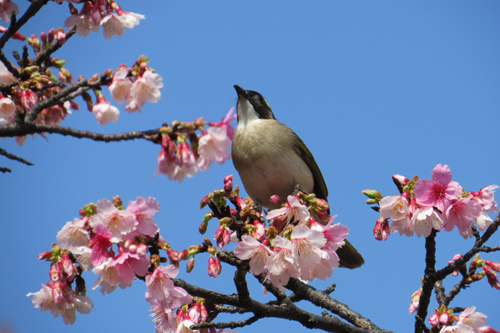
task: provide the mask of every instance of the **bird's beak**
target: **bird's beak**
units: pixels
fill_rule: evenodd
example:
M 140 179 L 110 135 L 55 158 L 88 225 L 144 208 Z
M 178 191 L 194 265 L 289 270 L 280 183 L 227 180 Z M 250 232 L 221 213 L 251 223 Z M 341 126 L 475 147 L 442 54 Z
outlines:
M 248 95 L 247 91 L 238 85 L 234 85 L 234 87 L 239 97 L 244 97 L 242 98 L 248 99 Z

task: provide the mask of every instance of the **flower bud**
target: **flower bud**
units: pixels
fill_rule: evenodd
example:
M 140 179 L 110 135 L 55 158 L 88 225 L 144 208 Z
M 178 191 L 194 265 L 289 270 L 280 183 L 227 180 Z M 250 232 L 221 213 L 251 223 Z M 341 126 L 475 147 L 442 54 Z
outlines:
M 270 201 L 272 204 L 279 205 L 281 202 L 281 200 L 279 196 L 275 194 L 270 197 Z
M 194 256 L 190 258 L 188 262 L 186 267 L 187 273 L 190 273 L 194 268 L 195 261 L 195 257 Z
M 208 227 L 208 223 L 204 221 L 200 224 L 199 229 L 200 234 L 202 234 L 202 235 L 206 232 Z

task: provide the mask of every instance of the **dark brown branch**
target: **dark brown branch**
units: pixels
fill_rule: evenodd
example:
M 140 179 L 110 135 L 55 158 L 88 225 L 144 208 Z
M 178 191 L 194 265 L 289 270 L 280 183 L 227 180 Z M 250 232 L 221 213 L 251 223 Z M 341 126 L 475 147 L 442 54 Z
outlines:
M 431 293 L 433 288 L 438 281 L 442 281 L 445 277 L 453 273 L 453 271 L 457 270 L 479 252 L 483 249 L 482 246 L 497 230 L 500 225 L 500 213 L 480 238 L 479 233 L 475 230 L 476 241 L 472 249 L 467 252 L 463 257 L 458 259 L 440 270 L 436 271 L 435 266 L 436 262 L 435 255 L 436 250 L 435 241 L 436 232 L 434 229 L 430 236 L 426 238 L 426 265 L 425 274 L 422 285 L 422 293 L 420 297 L 419 306 L 416 317 L 415 332 L 429 331 L 425 324 L 425 319 L 427 316 Z M 443 301 L 448 303 L 466 286 L 465 279 L 454 287 L 448 296 Z
M 326 309 L 337 315 L 358 327 L 374 330 L 381 330 L 369 320 L 358 313 L 352 310 L 346 305 L 330 297 L 325 292 L 316 290 L 314 287 L 305 284 L 295 279 L 290 279 L 290 280 L 286 287 L 291 290 L 302 299 L 310 301 L 312 304 Z
M 134 131 L 127 133 L 111 134 L 107 135 L 88 131 L 82 131 L 70 128 L 51 125 L 28 123 L 19 124 L 13 123 L 0 125 L 0 137 L 7 137 L 22 136 L 30 134 L 43 133 L 58 134 L 66 136 L 71 136 L 77 138 L 87 138 L 96 141 L 112 142 L 132 140 L 141 138 L 142 139 L 147 139 L 152 135 L 159 133 L 159 129 L 148 130 L 144 131 Z
M 422 284 L 422 293 L 420 297 L 419 306 L 416 317 L 415 330 L 416 333 L 421 332 L 426 328 L 425 323 L 425 319 L 427 316 L 428 308 L 430 301 L 432 290 L 436 281 L 434 277 L 436 270 L 435 271 L 436 260 L 435 256 L 436 250 L 436 244 L 435 239 L 437 231 L 433 229 L 430 235 L 426 239 L 425 247 L 426 249 L 426 259 L 425 257 L 426 264 L 425 273 Z
M 3 167 L 0 167 L 0 172 L 5 173 L 10 172 L 8 173 L 12 172 L 11 169 Z
M 11 24 L 7 30 L 0 38 L 0 49 L 3 49 L 7 41 L 32 17 L 45 5 L 47 4 L 48 0 L 33 0 L 30 6 L 18 21 L 12 20 Z
M 500 251 L 500 246 L 495 246 L 493 247 L 483 247 L 479 248 L 479 252 L 487 252 L 485 253 L 491 252 Z
M 34 165 L 33 163 L 15 155 L 7 152 L 7 151 L 1 148 L 0 149 L 0 155 L 2 155 L 12 160 L 14 160 L 23 163 L 27 165 Z M 10 173 L 10 170 L 9 171 Z
M 41 111 L 46 108 L 62 103 L 67 100 L 72 98 L 68 98 L 69 95 L 80 89 L 87 90 L 93 88 L 97 88 L 108 83 L 99 81 L 94 82 L 90 82 L 85 79 L 83 79 L 78 82 L 68 87 L 63 89 L 58 93 L 46 100 L 40 101 L 32 107 L 29 111 L 27 115 L 26 122 L 33 122 Z

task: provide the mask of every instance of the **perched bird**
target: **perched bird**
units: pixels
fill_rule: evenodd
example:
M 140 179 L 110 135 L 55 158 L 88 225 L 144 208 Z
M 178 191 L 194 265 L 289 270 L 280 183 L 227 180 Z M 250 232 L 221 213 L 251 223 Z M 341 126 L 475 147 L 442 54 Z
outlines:
M 328 190 L 321 172 L 313 156 L 304 143 L 294 131 L 276 119 L 266 99 L 260 94 L 254 91 L 246 90 L 237 85 L 233 86 L 238 94 L 237 109 L 238 124 L 232 143 L 232 159 L 248 194 L 259 208 L 264 207 L 275 210 L 278 206 L 270 202 L 271 195 L 277 195 L 283 200 L 293 193 L 294 189 L 298 186 L 307 193 L 313 193 L 319 198 L 327 200 Z M 364 259 L 354 247 L 346 239 L 346 244 L 336 251 L 340 258 L 340 267 L 357 268 L 364 264 Z

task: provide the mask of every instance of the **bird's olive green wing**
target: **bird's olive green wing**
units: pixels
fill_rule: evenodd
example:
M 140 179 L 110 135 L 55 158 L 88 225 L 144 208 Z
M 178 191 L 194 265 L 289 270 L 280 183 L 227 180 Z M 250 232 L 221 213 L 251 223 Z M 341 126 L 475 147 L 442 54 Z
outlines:
M 302 158 L 310 169 L 313 175 L 314 181 L 314 187 L 313 191 L 317 197 L 322 199 L 327 200 L 328 194 L 328 190 L 325 181 L 319 168 L 312 154 L 304 143 L 299 136 L 294 133 L 295 137 L 295 148 L 297 152 Z

